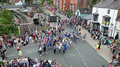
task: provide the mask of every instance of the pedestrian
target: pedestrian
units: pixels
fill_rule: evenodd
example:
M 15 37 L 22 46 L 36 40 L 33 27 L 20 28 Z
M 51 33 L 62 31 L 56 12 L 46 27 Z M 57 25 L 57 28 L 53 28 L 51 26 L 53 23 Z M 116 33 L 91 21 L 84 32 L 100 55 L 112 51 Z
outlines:
M 53 49 L 54 47 L 54 55 L 56 52 L 56 45 L 54 45 Z
M 84 33 L 83 38 L 83 42 L 85 42 L 86 34 L 87 33 Z
M 99 41 L 99 45 L 98 49 L 100 49 L 101 45 L 101 41 Z
M 98 43 L 95 50 L 98 50 L 99 45 Z
M 19 58 L 23 57 L 22 56 L 22 53 L 21 49 L 19 49 L 18 54 Z
M 41 57 L 42 55 L 42 49 L 40 45 L 39 49 L 39 53 Z
M 65 52 L 65 46 L 63 44 L 63 55 Z
M 46 44 L 44 42 L 43 48 L 43 52 L 44 50 L 43 54 L 46 52 L 47 55 L 46 46 Z
M 105 65 L 101 65 L 101 67 L 105 67 Z

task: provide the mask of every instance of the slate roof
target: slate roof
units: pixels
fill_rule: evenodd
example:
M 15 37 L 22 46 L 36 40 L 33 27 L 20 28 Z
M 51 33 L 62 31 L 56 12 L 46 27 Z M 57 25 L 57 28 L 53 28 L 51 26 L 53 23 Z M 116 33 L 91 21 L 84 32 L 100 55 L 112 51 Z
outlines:
M 79 10 L 81 14 L 92 14 L 92 9 L 84 8 L 80 8 Z
M 113 0 L 115 1 L 109 0 L 104 0 L 102 1 L 101 1 L 97 4 L 93 6 L 95 7 L 104 8 L 117 9 L 117 10 L 120 9 L 120 0 Z
M 38 8 L 40 7 L 36 4 L 31 4 L 27 3 L 26 5 L 25 3 L 25 7 L 31 7 Z
M 22 5 L 3 5 L 2 8 L 22 8 L 24 6 Z

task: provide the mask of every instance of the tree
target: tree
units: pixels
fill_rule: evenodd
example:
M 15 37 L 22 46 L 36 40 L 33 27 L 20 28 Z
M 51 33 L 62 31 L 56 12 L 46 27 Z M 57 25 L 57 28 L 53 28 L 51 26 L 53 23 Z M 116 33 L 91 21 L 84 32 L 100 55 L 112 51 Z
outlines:
M 48 0 L 47 3 L 48 4 L 52 4 L 53 1 L 52 0 Z
M 102 0 L 92 0 L 92 4 L 96 4 L 100 2 Z
M 18 31 L 18 28 L 14 28 L 13 24 L 15 24 L 11 21 L 12 20 L 14 19 L 13 13 L 12 14 L 10 10 L 5 9 L 0 13 L 0 31 L 2 31 L 2 33 L 0 33 L 0 36 L 3 33 L 7 35 L 11 34 L 11 33 L 15 33 L 16 31 L 18 31 L 17 34 L 19 31 Z M 3 25 L 4 24 L 4 25 Z M 12 25 L 11 24 L 12 24 Z M 14 31 L 15 31 L 15 32 Z
M 0 2 L 9 2 L 9 0 L 0 0 Z

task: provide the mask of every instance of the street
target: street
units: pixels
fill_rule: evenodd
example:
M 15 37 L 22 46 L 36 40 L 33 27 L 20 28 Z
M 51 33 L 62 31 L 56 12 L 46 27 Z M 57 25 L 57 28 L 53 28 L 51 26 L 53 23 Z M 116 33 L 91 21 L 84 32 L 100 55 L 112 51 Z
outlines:
M 100 67 L 102 64 L 106 66 L 107 67 L 109 66 L 108 62 L 95 51 L 94 50 L 94 49 L 86 40 L 84 44 L 82 41 L 83 39 L 81 35 L 79 42 L 75 43 L 73 41 L 72 47 L 70 48 L 67 47 L 67 49 L 65 53 L 66 54 L 58 53 L 58 50 L 56 54 L 54 54 L 52 50 L 47 50 L 48 54 L 46 55 L 45 53 L 44 55 L 40 57 L 39 53 L 37 52 L 38 48 L 37 44 L 33 43 L 29 44 L 28 45 L 21 48 L 23 55 L 23 57 L 28 57 L 28 56 L 34 60 L 36 56 L 39 60 L 39 58 L 44 59 L 44 58 L 47 59 L 51 58 L 49 59 L 54 60 L 55 60 L 59 63 L 63 64 L 65 66 L 71 67 L 69 66 L 76 67 Z M 11 59 L 15 58 L 18 58 L 17 51 L 16 53 L 16 48 L 10 48 L 12 49 L 8 49 L 7 52 L 6 57 L 7 55 L 8 59 L 13 58 Z M 68 26 L 65 31 L 71 31 L 71 30 Z M 60 15 L 62 19 L 66 19 L 66 17 L 65 17 L 61 15 Z

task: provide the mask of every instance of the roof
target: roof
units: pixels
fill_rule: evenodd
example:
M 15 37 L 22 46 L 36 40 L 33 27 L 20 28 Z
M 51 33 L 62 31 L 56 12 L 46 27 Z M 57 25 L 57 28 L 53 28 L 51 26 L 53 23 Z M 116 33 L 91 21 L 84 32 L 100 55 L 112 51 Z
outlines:
M 88 14 L 88 15 L 81 17 L 88 20 L 89 19 L 91 19 L 92 15 L 93 14 Z
M 85 16 L 89 14 L 81 14 L 80 17 L 84 17 Z
M 18 9 L 22 12 L 27 12 L 28 10 L 24 8 Z
M 39 8 L 40 7 L 36 4 L 27 4 L 29 3 L 25 4 L 25 7 L 30 7 L 30 6 L 35 8 Z
M 105 8 L 115 9 L 119 9 L 120 7 L 120 0 L 113 0 L 115 1 L 109 0 L 102 0 L 104 1 L 100 1 L 98 4 L 94 5 L 94 7 Z
M 38 13 L 35 13 L 33 19 L 38 19 Z
M 112 18 L 108 15 L 104 15 L 103 17 L 108 18 Z
M 22 5 L 3 5 L 2 8 L 22 8 L 24 6 Z
M 84 8 L 80 8 L 79 10 L 81 14 L 92 14 L 92 9 Z
M 120 15 L 116 20 L 116 21 L 120 21 Z

